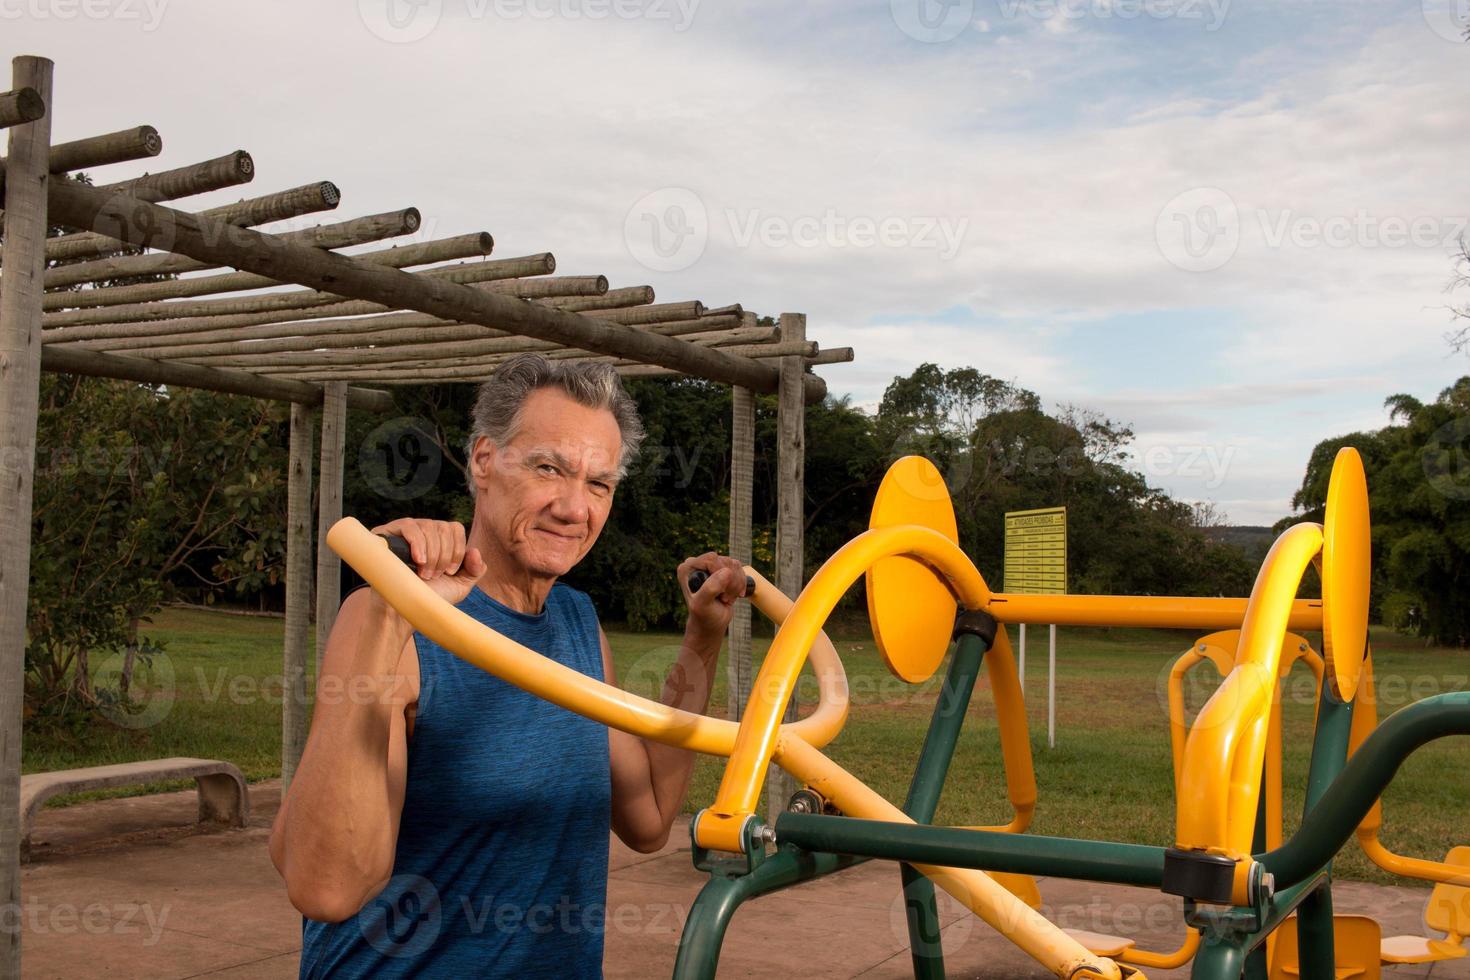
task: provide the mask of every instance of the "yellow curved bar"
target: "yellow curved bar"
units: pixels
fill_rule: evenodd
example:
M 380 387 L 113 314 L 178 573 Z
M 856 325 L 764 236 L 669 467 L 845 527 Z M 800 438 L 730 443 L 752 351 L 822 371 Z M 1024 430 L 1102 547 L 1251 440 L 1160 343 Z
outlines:
M 1095 955 L 982 871 L 919 864 L 914 866 L 1038 962 L 1061 978 L 1100 978 L 1119 980 L 1125 975 L 1113 961 Z M 777 763 L 837 805 L 846 815 L 899 823 L 914 823 L 906 814 L 801 739 L 791 734 L 789 727 L 780 732 L 774 758 Z M 707 811 L 698 817 L 701 824 L 709 816 Z
M 926 561 L 948 582 L 965 608 L 982 608 L 990 594 L 978 570 L 954 542 L 935 530 L 915 525 L 872 528 L 849 541 L 826 561 L 802 591 L 791 612 L 775 636 L 753 684 L 751 696 L 714 803 L 701 813 L 695 829 L 695 840 L 703 847 L 734 853 L 743 852 L 742 826 L 755 810 L 756 801 L 775 750 L 777 730 L 808 651 L 825 620 L 847 589 L 877 561 L 899 554 Z
M 1003 827 L 989 828 L 1018 834 L 1026 830 L 1034 814 L 1037 797 L 1037 788 L 1023 696 L 1014 657 L 1006 629 L 998 629 L 994 643 L 985 656 L 984 663 L 992 685 L 993 700 L 998 724 L 1008 796 L 1015 813 L 1013 820 Z
M 1194 958 L 1201 943 L 1201 932 L 1194 928 L 1189 928 L 1184 942 L 1177 950 L 1169 953 L 1159 953 L 1134 947 L 1129 948 L 1119 955 L 1118 959 L 1128 964 L 1145 967 L 1170 970 L 1179 968 Z
M 1382 805 L 1380 799 L 1374 803 L 1356 831 L 1358 842 L 1365 855 L 1376 865 L 1393 874 L 1420 880 L 1470 886 L 1470 876 L 1464 867 L 1397 854 L 1389 850 L 1379 839 L 1382 822 Z M 1376 699 L 1371 649 L 1363 662 L 1357 690 L 1350 734 L 1349 755 L 1356 750 L 1377 725 Z
M 1237 598 L 1145 596 L 1025 594 L 994 593 L 985 609 L 1000 622 L 1011 624 L 1050 624 L 1072 626 L 1201 629 L 1221 630 L 1238 628 L 1243 622 L 1250 600 Z M 1320 600 L 1296 600 L 1291 602 L 1287 628 L 1297 631 L 1319 631 L 1322 627 L 1322 608 Z
M 327 544 L 420 632 L 468 662 L 532 694 L 611 727 L 668 744 L 713 755 L 729 756 L 739 730 L 734 722 L 686 712 L 623 691 L 556 662 L 489 629 L 445 601 L 388 550 L 386 541 L 349 516 L 336 523 L 328 533 Z M 812 662 L 819 679 L 822 701 L 814 715 L 786 727 L 819 746 L 829 743 L 841 729 L 847 714 L 847 685 L 837 653 L 825 636 L 813 637 Z M 792 602 L 756 572 L 745 569 L 758 582 L 753 603 L 779 623 L 790 611 Z
M 1321 525 L 1305 523 L 1288 528 L 1272 546 L 1256 579 L 1242 624 L 1234 669 L 1203 708 L 1188 736 L 1177 802 L 1176 837 L 1179 848 L 1209 850 L 1239 858 L 1249 856 L 1261 786 L 1261 777 L 1283 642 L 1302 575 L 1322 546 Z

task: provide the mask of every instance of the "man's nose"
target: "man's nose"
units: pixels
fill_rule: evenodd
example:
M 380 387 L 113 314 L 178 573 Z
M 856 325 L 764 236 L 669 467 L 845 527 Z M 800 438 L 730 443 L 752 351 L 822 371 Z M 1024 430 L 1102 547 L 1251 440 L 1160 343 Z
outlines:
M 587 522 L 590 511 L 588 490 L 581 481 L 573 479 L 564 481 L 553 501 L 552 510 L 553 516 L 560 521 L 571 524 L 582 524 Z

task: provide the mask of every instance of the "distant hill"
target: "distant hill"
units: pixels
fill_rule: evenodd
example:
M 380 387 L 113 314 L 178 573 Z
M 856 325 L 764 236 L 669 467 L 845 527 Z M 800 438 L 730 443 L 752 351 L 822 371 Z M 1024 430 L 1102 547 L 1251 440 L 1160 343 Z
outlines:
M 1275 537 L 1269 526 L 1223 525 L 1205 529 L 1205 533 L 1214 540 L 1238 546 L 1251 560 L 1260 560 L 1269 549 Z

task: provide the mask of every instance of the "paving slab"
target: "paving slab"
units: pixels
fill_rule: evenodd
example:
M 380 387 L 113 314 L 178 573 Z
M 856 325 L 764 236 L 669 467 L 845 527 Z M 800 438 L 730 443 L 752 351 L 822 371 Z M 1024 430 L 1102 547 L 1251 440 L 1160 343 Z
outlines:
M 194 791 L 90 802 L 42 811 L 36 823 L 34 861 L 23 869 L 23 980 L 106 978 L 273 980 L 297 976 L 302 919 L 290 905 L 266 851 L 269 825 L 279 805 L 279 781 L 253 784 L 251 823 L 240 831 L 196 825 Z M 736 915 L 726 939 L 719 977 L 903 978 L 912 976 L 899 875 L 892 863 L 873 862 L 745 904 Z M 691 866 L 686 821 L 679 822 L 666 848 L 642 855 L 613 840 L 610 854 L 606 970 L 609 980 L 640 980 L 670 976 L 682 926 L 706 877 Z M 1178 901 L 1148 890 L 1042 878 L 1043 912 L 1066 927 L 1136 937 L 1145 948 L 1172 949 L 1182 938 Z M 1049 974 L 941 892 L 941 937 L 949 977 L 977 980 L 1040 980 Z M 1386 934 L 1420 934 L 1427 890 L 1340 883 L 1334 893 L 1338 912 L 1374 914 Z M 1384 976 L 1470 980 L 1470 962 L 1458 961 L 1434 966 L 1386 968 Z M 1187 969 L 1148 972 L 1156 980 L 1188 977 Z

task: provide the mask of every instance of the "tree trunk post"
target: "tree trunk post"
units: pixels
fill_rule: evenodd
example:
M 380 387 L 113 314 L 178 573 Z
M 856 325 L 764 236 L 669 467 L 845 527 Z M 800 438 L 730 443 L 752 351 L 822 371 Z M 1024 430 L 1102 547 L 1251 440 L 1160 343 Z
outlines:
M 303 751 L 307 732 L 306 654 L 310 623 L 312 561 L 311 530 L 313 411 L 302 404 L 291 404 L 288 479 L 288 510 L 286 576 L 286 599 L 283 654 L 282 789 L 287 789 Z
M 804 358 L 798 354 L 781 358 L 779 369 L 777 441 L 777 482 L 778 506 L 776 552 L 776 586 L 794 599 L 803 587 L 804 491 L 804 459 L 805 445 L 804 422 Z M 768 775 L 767 820 L 771 822 L 783 811 L 796 785 L 789 775 L 773 766 Z M 781 341 L 804 341 L 806 328 L 805 314 L 782 314 L 779 319 Z M 783 718 L 785 722 L 796 721 L 798 714 L 799 686 L 793 693 Z
M 319 485 L 316 585 L 316 669 L 319 676 L 327 639 L 339 610 L 341 585 L 341 561 L 326 543 L 326 534 L 343 515 L 343 475 L 346 416 L 346 382 L 332 381 L 325 384 L 322 410 Z
M 0 916 L 14 922 L 21 907 L 19 862 L 21 842 L 19 803 L 23 714 L 24 660 L 41 349 L 41 320 L 45 251 L 53 63 L 45 58 L 22 56 L 13 60 L 13 90 L 32 89 L 42 98 L 46 112 L 39 119 L 8 130 L 7 180 L 4 199 L 7 251 L 0 302 L 0 490 Z M 0 929 L 0 977 L 19 977 L 21 970 L 21 929 Z
M 754 449 L 754 395 L 748 388 L 733 386 L 732 394 L 731 480 L 729 514 L 729 554 L 746 565 L 753 560 L 752 524 Z M 752 680 L 751 647 L 751 609 L 748 603 L 736 603 L 729 630 L 727 664 L 727 705 L 729 718 L 738 722 L 749 699 Z

